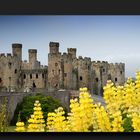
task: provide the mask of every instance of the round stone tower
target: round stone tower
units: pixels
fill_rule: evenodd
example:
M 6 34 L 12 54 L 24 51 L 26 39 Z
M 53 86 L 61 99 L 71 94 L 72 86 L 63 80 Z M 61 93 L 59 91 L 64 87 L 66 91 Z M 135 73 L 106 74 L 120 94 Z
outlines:
M 72 89 L 72 83 L 73 85 L 72 80 L 72 67 L 73 69 L 72 64 L 72 56 L 69 54 L 63 53 L 63 57 L 64 67 L 64 88 L 67 89 Z
M 49 43 L 50 53 L 48 53 L 48 90 L 56 90 L 64 87 L 62 86 L 64 85 L 63 82 L 64 81 L 63 76 L 64 67 L 61 53 L 59 51 L 59 43 L 55 42 L 51 42 Z
M 20 59 L 18 60 L 22 60 L 22 44 L 17 43 L 13 43 L 12 46 L 12 50 L 13 56 L 16 56 Z
M 59 53 L 59 43 L 57 42 L 50 42 L 49 45 L 50 49 L 50 53 L 53 54 Z
M 37 60 L 37 50 L 35 49 L 30 49 L 28 50 L 29 56 L 29 62 L 30 68 L 35 68 L 35 67 Z
M 72 56 L 72 58 L 76 58 L 76 48 L 67 48 L 68 55 L 69 54 L 73 55 Z

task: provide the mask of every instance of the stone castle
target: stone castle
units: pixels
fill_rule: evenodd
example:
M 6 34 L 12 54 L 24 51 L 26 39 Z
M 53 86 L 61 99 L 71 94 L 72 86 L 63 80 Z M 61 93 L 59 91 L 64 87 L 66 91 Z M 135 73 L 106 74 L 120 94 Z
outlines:
M 42 66 L 37 59 L 37 49 L 28 49 L 29 58 L 29 62 L 25 61 L 22 61 L 22 44 L 16 43 L 12 44 L 12 54 L 7 52 L 7 55 L 0 53 L 0 91 L 22 91 L 27 87 L 31 88 L 34 84 L 37 89 L 45 89 L 49 91 L 64 90 L 77 90 L 81 87 L 87 87 L 92 94 L 102 95 L 103 91 L 103 88 L 106 84 L 107 80 L 111 80 L 117 85 L 123 85 L 125 81 L 125 63 L 117 63 L 113 64 L 105 61 L 91 61 L 92 58 L 79 56 L 77 59 L 76 52 L 76 48 L 68 48 L 66 53 L 61 54 L 59 51 L 59 42 L 49 42 L 49 48 L 50 50 L 48 54 L 48 66 Z

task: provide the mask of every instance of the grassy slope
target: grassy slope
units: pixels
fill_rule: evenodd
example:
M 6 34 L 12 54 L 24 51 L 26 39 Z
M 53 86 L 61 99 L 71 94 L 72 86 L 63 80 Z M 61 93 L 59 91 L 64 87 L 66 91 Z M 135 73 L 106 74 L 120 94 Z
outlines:
M 15 132 L 15 130 L 16 126 L 9 126 L 8 128 L 8 132 Z

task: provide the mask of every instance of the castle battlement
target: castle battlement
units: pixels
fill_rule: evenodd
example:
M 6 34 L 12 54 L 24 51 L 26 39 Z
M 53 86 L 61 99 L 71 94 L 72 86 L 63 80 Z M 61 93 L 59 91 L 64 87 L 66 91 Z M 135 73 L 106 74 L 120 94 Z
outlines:
M 83 57 L 81 56 L 79 56 L 78 59 L 83 59 Z
M 89 57 L 84 57 L 85 62 L 86 61 L 90 61 L 91 63 L 91 58 Z
M 10 53 L 1 53 L 0 56 L 0 58 L 3 58 L 4 56 L 5 61 L 7 59 L 11 59 L 11 60 L 17 57 L 14 56 Z
M 59 42 L 50 42 L 49 45 L 51 47 L 59 47 Z
M 6 57 L 5 53 L 1 53 L 0 56 L 1 57 Z
M 16 43 L 12 44 L 12 53 L 6 53 L 8 54 L 1 53 L 0 58 L 2 58 L 0 62 L 1 69 L 0 78 L 3 82 L 3 87 L 9 88 L 9 86 L 13 86 L 17 89 L 22 89 L 27 86 L 32 88 L 33 82 L 36 84 L 36 88 L 46 88 L 48 91 L 51 90 L 67 89 L 68 90 L 77 90 L 82 87 L 86 86 L 90 91 L 91 93 L 95 93 L 101 95 L 102 89 L 106 83 L 109 78 L 115 83 L 119 84 L 123 84 L 125 80 L 125 63 L 109 63 L 105 61 L 96 60 L 98 61 L 92 61 L 90 57 L 86 57 L 80 56 L 76 57 L 76 53 L 77 49 L 75 48 L 67 48 L 67 52 L 62 52 L 64 53 L 59 52 L 59 42 L 49 42 L 48 62 L 48 66 L 44 65 L 41 65 L 40 61 L 37 60 L 37 49 L 28 49 L 29 61 L 26 60 L 22 61 L 22 44 Z
M 28 63 L 27 60 L 24 60 L 23 63 Z
M 75 48 L 67 48 L 68 55 L 69 54 L 73 55 L 72 56 L 72 58 L 76 58 L 76 53 L 77 49 Z
M 29 49 L 28 52 L 31 53 L 37 53 L 37 49 Z
M 63 57 L 64 62 L 66 60 L 68 60 L 68 61 L 72 61 L 72 54 L 69 54 L 65 52 L 63 53 L 62 57 Z M 65 59 L 65 60 L 64 59 Z
M 75 48 L 67 48 L 68 52 L 74 51 L 78 50 Z
M 7 53 L 7 57 L 12 57 L 12 54 L 11 53 Z
M 18 48 L 22 48 L 22 44 L 18 43 L 13 43 L 12 46 L 12 48 L 16 48 L 14 49 Z
M 65 53 L 64 51 L 63 56 L 67 55 L 66 51 Z
M 119 67 L 120 66 L 124 66 L 126 64 L 124 63 L 109 63 L 110 66 Z

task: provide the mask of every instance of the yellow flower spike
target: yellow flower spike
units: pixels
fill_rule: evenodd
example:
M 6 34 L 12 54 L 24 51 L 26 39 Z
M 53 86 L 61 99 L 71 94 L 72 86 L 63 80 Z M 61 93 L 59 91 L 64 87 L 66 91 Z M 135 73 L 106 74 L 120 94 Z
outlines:
M 70 111 L 68 114 L 67 118 L 63 117 L 64 112 L 60 109 L 59 111 L 56 111 L 54 116 L 52 117 L 49 113 L 48 124 L 47 122 L 49 131 L 62 131 L 85 132 L 89 131 L 98 132 L 123 132 L 124 128 L 122 127 L 123 121 L 125 118 L 124 117 L 132 118 L 132 127 L 134 128 L 134 132 L 139 132 L 140 130 L 140 121 L 139 123 L 140 117 L 140 72 L 138 73 L 137 73 L 135 82 L 133 82 L 131 78 L 128 78 L 127 82 L 122 86 L 116 86 L 110 81 L 108 81 L 106 86 L 102 89 L 104 89 L 103 97 L 105 101 L 106 105 L 104 108 L 101 104 L 95 104 L 91 98 L 86 88 L 80 88 L 79 100 L 70 100 Z M 63 128 L 62 126 L 63 123 Z
M 30 116 L 32 117 L 28 119 L 28 123 L 29 123 L 27 128 L 27 132 L 44 132 L 45 131 L 44 127 L 45 129 L 45 123 L 44 125 L 45 121 L 43 120 L 44 116 L 43 118 L 43 112 L 40 110 L 42 110 L 41 105 L 38 100 L 36 102 L 35 100 L 34 107 L 34 113 Z
M 40 102 L 37 100 L 34 102 L 37 104 Z
M 24 122 L 18 122 L 16 123 L 16 127 L 15 131 L 18 132 L 25 132 Z

